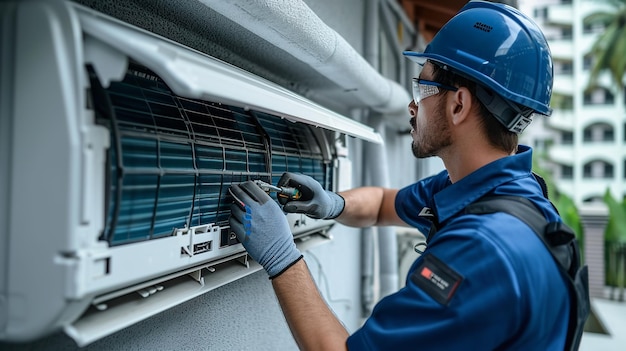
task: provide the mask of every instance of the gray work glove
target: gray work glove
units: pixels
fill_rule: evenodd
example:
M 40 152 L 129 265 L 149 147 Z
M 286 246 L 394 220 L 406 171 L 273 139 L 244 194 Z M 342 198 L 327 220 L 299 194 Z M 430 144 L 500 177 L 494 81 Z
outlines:
M 283 174 L 278 183 L 278 187 L 293 187 L 299 190 L 301 194 L 300 198 L 296 200 L 292 200 L 282 197 L 278 197 L 278 201 L 283 205 L 283 211 L 294 213 L 303 213 L 310 217 L 318 219 L 333 219 L 339 216 L 342 212 L 345 206 L 345 202 L 344 198 L 334 192 L 323 189 L 320 183 L 313 178 L 303 174 L 287 172 Z
M 231 185 L 229 191 L 235 201 L 231 206 L 231 215 L 229 219 L 230 229 L 234 233 L 253 259 L 263 266 L 271 279 L 275 278 L 301 259 L 302 255 L 295 245 L 287 219 L 277 203 L 273 199 L 251 180 L 244 183 Z

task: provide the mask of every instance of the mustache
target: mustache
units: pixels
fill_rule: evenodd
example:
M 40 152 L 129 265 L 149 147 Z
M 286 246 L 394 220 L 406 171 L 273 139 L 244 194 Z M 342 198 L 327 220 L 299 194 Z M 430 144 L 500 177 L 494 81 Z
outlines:
M 416 119 L 417 118 L 414 117 L 410 118 L 409 122 L 412 128 L 415 129 L 416 129 Z

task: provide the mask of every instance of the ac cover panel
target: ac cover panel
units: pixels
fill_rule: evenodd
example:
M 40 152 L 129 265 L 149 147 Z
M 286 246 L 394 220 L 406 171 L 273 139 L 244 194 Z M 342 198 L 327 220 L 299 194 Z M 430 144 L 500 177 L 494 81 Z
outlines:
M 373 142 L 381 142 L 380 136 L 367 127 L 317 105 L 274 84 L 208 56 L 80 6 L 61 2 L 31 2 L 0 6 L 3 18 L 8 12 L 16 16 L 12 26 L 1 26 L 0 37 L 15 39 L 15 58 L 0 69 L 15 72 L 12 87 L 1 94 L 12 94 L 12 114 L 3 114 L 0 125 L 12 129 L 7 151 L 0 152 L 0 164 L 10 165 L 9 175 L 0 185 L 10 196 L 0 206 L 8 221 L 1 249 L 7 277 L 0 284 L 0 340 L 31 341 L 61 328 L 82 346 L 224 284 L 259 270 L 260 266 L 248 258 L 242 245 L 229 232 L 228 223 L 230 199 L 227 190 L 231 184 L 257 178 L 275 184 L 284 171 L 305 173 L 315 178 L 327 189 L 338 190 L 338 183 L 347 181 L 338 173 L 349 165 L 342 135 L 349 135 Z M 331 239 L 328 233 L 334 222 L 289 213 L 288 218 L 296 244 L 303 250 Z M 40 32 L 32 31 L 33 27 L 50 29 Z

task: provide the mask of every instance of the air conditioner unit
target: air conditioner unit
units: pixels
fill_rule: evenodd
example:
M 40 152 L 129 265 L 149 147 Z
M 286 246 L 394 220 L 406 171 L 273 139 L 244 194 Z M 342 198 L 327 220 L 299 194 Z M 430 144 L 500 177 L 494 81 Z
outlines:
M 383 141 L 373 130 L 320 106 L 270 82 L 211 57 L 68 1 L 0 3 L 0 88 L 0 340 L 29 341 L 62 329 L 82 346 L 217 287 L 257 271 L 261 267 L 251 260 L 228 228 L 230 184 L 257 178 L 275 184 L 284 171 L 308 173 L 329 189 L 336 189 L 351 178 L 344 137 L 351 136 L 378 143 Z M 330 239 L 328 231 L 334 222 L 290 214 L 288 218 L 298 246 L 303 249 Z

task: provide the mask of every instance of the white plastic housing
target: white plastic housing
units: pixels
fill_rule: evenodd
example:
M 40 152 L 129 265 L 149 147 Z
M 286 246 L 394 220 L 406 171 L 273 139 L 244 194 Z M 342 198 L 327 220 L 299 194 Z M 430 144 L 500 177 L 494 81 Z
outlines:
M 213 58 L 104 15 L 68 2 L 31 1 L 0 4 L 0 88 L 0 320 L 0 339 L 12 341 L 32 340 L 62 328 L 82 346 L 217 287 L 259 270 L 258 264 L 249 260 L 242 246 L 235 242 L 223 243 L 224 224 L 211 223 L 175 228 L 169 234 L 155 239 L 116 243 L 106 238 L 104 233 L 110 213 L 110 157 L 115 141 L 110 128 L 97 121 L 95 81 L 87 73 L 92 69 L 101 88 L 106 90 L 127 76 L 131 62 L 151 71 L 168 86 L 176 97 L 239 108 L 246 113 L 254 111 L 313 127 L 311 135 L 319 144 L 320 156 L 332 171 L 332 184 L 345 183 L 349 172 L 343 146 L 332 144 L 329 135 L 344 134 L 381 144 L 382 138 L 371 129 L 322 107 L 270 82 Z M 329 240 L 328 231 L 333 222 L 313 220 L 300 215 L 289 215 L 289 220 L 298 246 L 302 249 Z

